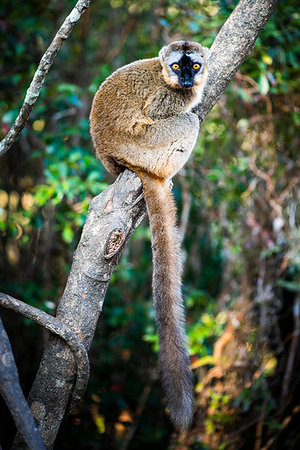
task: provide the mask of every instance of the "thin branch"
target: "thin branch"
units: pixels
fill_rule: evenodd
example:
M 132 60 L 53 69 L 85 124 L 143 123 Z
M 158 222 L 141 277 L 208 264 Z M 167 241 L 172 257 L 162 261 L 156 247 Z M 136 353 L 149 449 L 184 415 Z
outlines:
M 89 7 L 91 0 L 79 0 L 76 4 L 59 29 L 50 45 L 42 57 L 26 94 L 22 107 L 14 123 L 3 140 L 0 143 L 0 158 L 4 155 L 15 141 L 21 132 L 25 125 L 36 101 L 39 95 L 46 76 L 54 60 L 56 55 L 71 32 L 73 28 L 87 8 Z
M 256 428 L 255 436 L 254 449 L 252 450 L 259 450 L 261 449 L 261 445 L 263 433 L 263 428 L 265 419 L 267 402 L 265 400 L 262 406 L 259 416 Z
M 300 405 L 298 405 L 293 408 L 292 412 L 281 421 L 280 425 L 274 433 L 274 436 L 269 439 L 264 447 L 260 447 L 262 448 L 259 450 L 267 450 L 271 448 L 273 444 L 278 438 L 285 430 L 286 428 L 291 422 L 294 418 L 296 414 L 297 416 L 300 410 Z
M 10 343 L 2 322 L 1 317 L 0 319 L 0 391 L 13 417 L 18 430 L 22 435 L 26 443 L 31 450 L 44 450 L 45 448 L 38 429 L 33 418 L 32 414 L 21 388 L 16 364 L 15 363 Z
M 127 450 L 128 447 L 136 431 L 140 417 L 142 414 L 146 405 L 146 403 L 150 394 L 153 382 L 153 378 L 151 377 L 146 385 L 145 385 L 139 400 L 137 408 L 134 417 L 134 419 L 125 437 L 124 438 L 120 447 L 120 450 Z
M 69 409 L 72 411 L 80 401 L 86 389 L 89 378 L 89 361 L 87 352 L 83 343 L 79 336 L 74 332 L 69 329 L 66 325 L 56 318 L 34 307 L 3 293 L 0 293 L 0 305 L 21 314 L 26 317 L 41 325 L 64 340 L 71 349 L 76 360 L 77 368 L 77 374 Z
M 180 241 L 183 242 L 188 224 L 188 221 L 191 208 L 192 204 L 192 196 L 185 178 L 183 178 L 182 183 L 182 212 L 180 218 L 180 222 L 178 228 L 178 233 Z
M 298 347 L 300 332 L 300 296 L 298 292 L 294 302 L 293 310 L 294 324 L 294 329 L 292 335 L 292 339 L 291 343 L 283 381 L 281 399 L 281 408 L 284 409 L 287 398 L 289 393 L 291 389 L 291 382 L 293 373 L 294 365 Z

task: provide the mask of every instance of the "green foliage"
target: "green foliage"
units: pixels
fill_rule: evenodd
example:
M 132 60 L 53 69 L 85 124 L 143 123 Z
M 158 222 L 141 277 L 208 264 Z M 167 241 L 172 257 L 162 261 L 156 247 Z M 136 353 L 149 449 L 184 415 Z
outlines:
M 192 355 L 197 355 L 201 358 L 212 354 L 212 348 L 213 344 L 216 340 L 216 338 L 220 337 L 224 329 L 224 326 L 226 322 L 226 313 L 222 312 L 216 315 L 210 314 L 206 312 L 189 328 L 188 334 L 190 341 L 190 347 Z M 204 359 L 204 361 L 209 361 L 209 359 Z

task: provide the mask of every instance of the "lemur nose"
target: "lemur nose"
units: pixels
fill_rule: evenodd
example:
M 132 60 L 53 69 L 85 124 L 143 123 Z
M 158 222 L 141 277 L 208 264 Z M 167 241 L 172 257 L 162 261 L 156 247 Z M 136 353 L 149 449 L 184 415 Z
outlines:
M 183 87 L 188 88 L 193 87 L 193 81 L 191 80 L 184 80 L 183 85 Z

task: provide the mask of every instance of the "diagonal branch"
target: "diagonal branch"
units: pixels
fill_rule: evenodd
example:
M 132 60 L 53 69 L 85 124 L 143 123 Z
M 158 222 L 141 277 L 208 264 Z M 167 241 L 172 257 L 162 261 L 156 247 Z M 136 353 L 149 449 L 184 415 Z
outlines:
M 82 337 L 86 350 L 90 347 L 99 317 L 101 313 L 106 292 L 112 273 L 118 263 L 121 251 L 126 245 L 133 232 L 145 216 L 145 205 L 141 198 L 142 187 L 139 179 L 133 172 L 126 170 L 118 178 L 114 184 L 92 200 L 80 240 L 73 258 L 71 270 L 66 287 L 57 310 L 57 319 L 65 324 L 68 329 L 73 329 Z M 58 429 L 68 407 L 72 391 L 76 373 L 73 354 L 65 343 L 55 336 L 51 335 L 43 355 L 36 379 L 29 395 L 29 403 L 47 448 L 52 448 Z M 24 443 L 17 436 L 13 448 L 24 449 Z
M 65 20 L 56 34 L 53 40 L 41 59 L 27 92 L 21 109 L 14 123 L 3 140 L 0 143 L 0 158 L 4 155 L 15 141 L 21 132 L 25 125 L 36 101 L 38 97 L 46 76 L 54 60 L 56 55 L 71 32 L 73 28 L 87 8 L 88 8 L 91 0 L 79 0 Z
M 240 1 L 217 35 L 211 48 L 211 53 L 208 64 L 208 77 L 203 99 L 200 104 L 194 110 L 202 121 L 217 102 L 234 76 L 241 64 L 248 58 L 254 47 L 257 38 L 263 29 L 280 0 L 240 0 Z

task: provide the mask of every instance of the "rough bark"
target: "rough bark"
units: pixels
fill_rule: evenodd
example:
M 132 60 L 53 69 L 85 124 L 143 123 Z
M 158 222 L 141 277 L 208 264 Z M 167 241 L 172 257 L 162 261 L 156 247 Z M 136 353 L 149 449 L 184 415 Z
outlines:
M 88 349 L 90 346 L 111 275 L 119 259 L 121 249 L 125 246 L 129 238 L 146 213 L 143 201 L 135 203 L 134 199 L 141 193 L 141 186 L 137 177 L 131 172 L 125 171 L 112 186 L 92 201 L 82 237 L 75 254 L 68 282 L 57 312 L 57 317 L 73 329 L 83 340 Z M 278 0 L 241 0 L 235 10 L 220 31 L 212 47 L 212 53 L 209 61 L 208 82 L 203 103 L 194 110 L 202 121 L 220 97 L 240 65 L 249 55 L 253 48 L 256 39 L 274 10 Z M 59 427 L 65 413 L 72 390 L 74 379 L 74 359 L 68 347 L 59 338 L 51 337 L 44 353 L 40 367 L 30 395 L 30 401 L 32 410 L 47 448 L 52 448 Z M 15 448 L 24 448 L 20 442 L 15 444 Z
M 145 204 L 141 199 L 142 188 L 140 180 L 134 173 L 127 170 L 119 176 L 115 183 L 108 188 L 91 202 L 85 225 L 83 229 L 81 239 L 73 258 L 73 263 L 66 287 L 57 311 L 57 318 L 67 325 L 68 329 L 72 329 L 82 339 L 86 349 L 90 347 L 101 310 L 111 275 L 120 258 L 120 251 L 125 245 L 145 215 Z M 76 371 L 74 356 L 65 342 L 55 336 L 51 336 L 42 358 L 38 372 L 29 397 L 31 408 L 46 447 L 52 448 L 61 422 L 67 409 L 72 392 Z M 24 448 L 24 443 L 20 436 L 15 440 L 14 448 Z
M 272 14 L 279 0 L 241 0 L 225 23 L 216 37 L 211 48 L 211 53 L 208 66 L 208 77 L 203 99 L 200 104 L 194 110 L 202 121 L 217 102 L 232 79 L 240 66 L 249 56 L 254 47 L 257 38 Z
M 44 450 L 44 446 L 38 429 L 33 418 L 32 414 L 21 388 L 17 369 L 8 337 L 4 329 L 1 318 L 0 319 L 0 391 L 8 406 L 18 429 L 19 430 L 28 446 L 33 450 Z
M 76 379 L 72 395 L 71 405 L 71 409 L 79 402 L 85 392 L 89 377 L 89 361 L 87 352 L 83 342 L 79 336 L 58 319 L 28 304 L 14 298 L 6 294 L 0 293 L 0 305 L 19 313 L 41 325 L 48 330 L 62 338 L 68 345 L 76 361 Z

